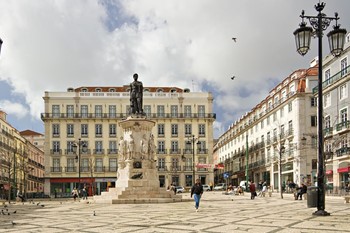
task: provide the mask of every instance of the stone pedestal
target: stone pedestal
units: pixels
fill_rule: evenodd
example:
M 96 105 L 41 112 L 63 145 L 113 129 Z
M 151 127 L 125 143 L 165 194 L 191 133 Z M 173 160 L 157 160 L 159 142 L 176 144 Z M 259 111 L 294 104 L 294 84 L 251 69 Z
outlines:
M 120 140 L 118 149 L 119 153 L 117 179 L 115 188 L 111 188 L 106 192 L 102 192 L 100 196 L 94 196 L 95 203 L 109 203 L 113 204 L 124 203 L 161 203 L 182 201 L 182 195 L 176 195 L 172 192 L 160 189 L 160 186 L 158 172 L 156 167 L 155 144 L 151 131 L 155 124 L 154 122 L 145 118 L 129 117 L 129 118 L 119 123 L 123 130 L 123 136 Z

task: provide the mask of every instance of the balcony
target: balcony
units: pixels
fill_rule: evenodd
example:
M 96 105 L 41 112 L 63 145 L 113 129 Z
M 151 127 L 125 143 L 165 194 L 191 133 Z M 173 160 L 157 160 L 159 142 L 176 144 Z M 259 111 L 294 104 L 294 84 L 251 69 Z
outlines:
M 198 149 L 197 152 L 197 154 L 208 154 L 208 149 Z
M 58 119 L 87 119 L 85 118 L 92 119 L 124 119 L 129 115 L 126 113 L 73 113 L 75 114 L 69 113 L 41 113 L 41 119 L 43 120 Z M 173 114 L 175 113 L 149 113 L 151 114 L 147 114 L 148 118 L 152 119 L 158 119 L 162 118 L 173 119 L 193 118 L 198 119 L 216 119 L 216 114 L 214 113 L 195 113 L 193 114 L 189 113 L 185 114 L 181 113 Z
M 167 154 L 167 149 L 158 149 L 157 152 L 157 154 Z
M 344 78 L 348 76 L 348 71 L 350 67 L 350 65 L 346 67 L 345 68 L 334 75 L 332 76 L 328 79 L 323 82 L 322 83 L 322 89 L 327 88 L 325 87 L 329 86 L 339 80 Z M 313 94 L 317 93 L 318 91 L 318 86 L 317 86 L 313 88 Z
M 349 155 L 350 153 L 350 147 L 343 147 L 337 150 L 336 151 L 337 157 L 340 157 L 345 155 Z
M 333 127 L 327 127 L 329 128 L 325 128 L 323 132 L 325 137 L 332 135 L 333 131 Z
M 170 154 L 173 154 L 171 155 L 176 154 L 181 154 L 181 149 L 174 148 L 176 149 L 170 149 Z
M 159 167 L 160 166 L 157 167 L 158 171 L 163 172 L 168 171 L 167 166 L 161 166 Z
M 62 150 L 60 149 L 51 149 L 50 152 L 50 154 L 55 155 L 62 155 Z
M 94 172 L 105 172 L 105 167 L 101 166 L 95 166 L 94 168 Z
M 73 166 L 74 167 L 65 167 L 65 171 L 68 172 L 77 172 L 77 167 Z
M 334 159 L 333 158 L 333 152 L 329 151 L 326 151 L 325 154 L 325 159 L 328 160 Z
M 183 166 L 183 171 L 193 171 L 193 166 Z
M 108 154 L 118 154 L 118 150 L 116 149 L 109 149 L 107 150 Z
M 181 166 L 170 166 L 170 171 L 174 172 L 181 171 Z
M 93 154 L 104 154 L 105 152 L 105 150 L 103 149 L 94 149 L 93 152 Z
M 61 173 L 62 171 L 62 167 L 51 167 L 50 171 L 53 173 Z
M 350 127 L 350 121 L 348 120 L 349 121 L 344 121 L 336 125 L 336 129 L 338 133 L 338 131 L 348 130 Z
M 115 172 L 119 169 L 116 167 L 108 167 L 106 171 L 109 172 Z

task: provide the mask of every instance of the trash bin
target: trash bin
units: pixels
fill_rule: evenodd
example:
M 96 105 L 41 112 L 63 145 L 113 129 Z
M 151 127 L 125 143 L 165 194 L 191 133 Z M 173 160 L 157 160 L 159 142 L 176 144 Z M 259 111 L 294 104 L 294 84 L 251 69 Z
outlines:
M 309 186 L 307 189 L 307 206 L 308 208 L 317 207 L 318 197 L 318 187 L 314 186 Z

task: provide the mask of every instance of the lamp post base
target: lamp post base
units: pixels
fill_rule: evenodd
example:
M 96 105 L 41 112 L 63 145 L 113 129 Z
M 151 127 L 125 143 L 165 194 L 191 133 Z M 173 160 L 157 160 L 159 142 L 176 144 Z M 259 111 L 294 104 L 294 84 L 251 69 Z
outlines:
M 317 210 L 317 211 L 312 214 L 312 215 L 319 216 L 330 216 L 330 213 L 326 212 L 328 211 L 322 210 Z

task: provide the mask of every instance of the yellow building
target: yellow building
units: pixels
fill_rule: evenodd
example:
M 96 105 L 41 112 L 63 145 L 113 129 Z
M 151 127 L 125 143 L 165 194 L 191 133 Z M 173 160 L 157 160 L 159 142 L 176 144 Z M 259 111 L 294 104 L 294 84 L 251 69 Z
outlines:
M 129 86 L 121 87 L 90 87 L 70 88 L 65 92 L 44 92 L 45 112 L 41 116 L 45 126 L 45 193 L 58 196 L 68 196 L 74 186 L 87 186 L 90 195 L 106 190 L 114 185 L 116 178 L 118 151 L 118 142 L 122 134 L 122 128 L 117 124 L 128 116 L 130 102 L 129 97 Z M 168 87 L 143 87 L 143 110 L 147 117 L 157 123 L 152 132 L 154 136 L 157 148 L 157 157 L 160 185 L 166 187 L 173 183 L 189 188 L 192 184 L 194 176 L 201 179 L 202 183 L 208 183 L 213 181 L 212 157 L 213 139 L 213 124 L 215 117 L 213 110 L 213 97 L 211 93 L 198 92 L 192 93 L 187 89 L 183 89 Z
M 43 173 L 44 169 L 43 152 L 33 145 L 33 144 L 20 134 L 20 132 L 8 123 L 6 117 L 6 113 L 0 110 L 0 188 L 0 199 L 7 199 L 12 198 L 13 200 L 18 193 L 26 197 L 27 197 L 28 192 L 34 192 L 31 187 L 38 186 L 40 182 L 43 187 Z M 35 190 L 35 192 L 40 192 L 40 190 Z

